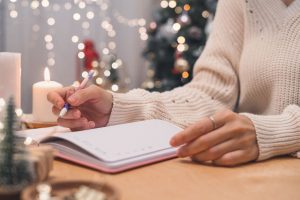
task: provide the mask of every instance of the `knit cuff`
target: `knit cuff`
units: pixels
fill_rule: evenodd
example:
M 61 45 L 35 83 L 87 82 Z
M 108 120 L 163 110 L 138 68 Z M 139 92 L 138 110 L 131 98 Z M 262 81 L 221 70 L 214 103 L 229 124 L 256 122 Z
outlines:
M 130 116 L 137 116 L 140 112 L 141 109 L 143 105 L 142 103 L 140 104 L 136 104 L 136 102 L 133 110 L 133 108 L 130 104 L 132 101 L 132 95 L 128 95 L 125 93 L 126 94 L 113 93 L 113 105 L 109 120 L 107 125 L 109 126 L 119 124 L 128 123 L 129 121 Z
M 108 126 L 120 124 L 127 123 L 135 121 L 140 121 L 145 119 L 142 115 L 145 105 L 145 100 L 141 98 L 141 95 L 138 95 L 134 94 L 134 91 L 132 91 L 128 93 L 112 93 L 113 97 L 113 106 L 112 110 L 108 124 Z
M 286 113 L 279 115 L 265 116 L 246 113 L 240 113 L 246 116 L 251 119 L 254 124 L 256 131 L 256 135 L 259 148 L 259 154 L 258 161 L 265 160 L 269 158 L 281 155 L 290 154 L 299 151 L 300 149 L 299 119 L 296 117 L 288 113 Z

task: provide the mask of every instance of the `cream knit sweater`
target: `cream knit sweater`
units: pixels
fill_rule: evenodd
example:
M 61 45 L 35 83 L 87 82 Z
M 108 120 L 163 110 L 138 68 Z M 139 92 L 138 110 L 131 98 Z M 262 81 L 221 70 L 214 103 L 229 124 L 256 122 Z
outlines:
M 163 93 L 151 93 L 141 89 L 136 89 L 124 94 L 113 94 L 114 102 L 111 116 L 109 121 L 109 125 L 149 119 L 160 119 L 170 121 L 180 126 L 185 127 L 196 122 L 203 117 L 212 115 L 217 111 L 223 108 L 229 108 L 249 117 L 253 122 L 255 126 L 260 153 L 259 160 L 263 160 L 274 156 L 292 153 L 300 150 L 300 23 L 300 0 L 296 0 L 288 7 L 280 0 L 220 0 L 218 6 L 214 24 L 214 29 L 210 36 L 204 51 L 196 63 L 192 82 L 182 87 Z

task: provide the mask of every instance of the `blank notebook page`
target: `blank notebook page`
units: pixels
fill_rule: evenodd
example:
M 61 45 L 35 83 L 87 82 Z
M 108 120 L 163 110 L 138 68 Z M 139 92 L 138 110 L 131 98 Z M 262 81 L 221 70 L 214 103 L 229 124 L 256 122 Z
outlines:
M 169 144 L 171 137 L 182 129 L 168 122 L 157 120 L 147 120 L 149 121 L 144 121 L 125 124 L 108 127 L 68 133 L 56 135 L 56 137 L 65 139 L 77 145 L 102 160 L 108 162 L 114 162 L 159 151 L 170 148 L 172 148 Z

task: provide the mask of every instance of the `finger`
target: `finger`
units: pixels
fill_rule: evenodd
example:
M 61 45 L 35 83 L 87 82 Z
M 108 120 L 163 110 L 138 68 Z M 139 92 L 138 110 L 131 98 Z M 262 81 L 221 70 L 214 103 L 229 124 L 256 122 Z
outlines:
M 71 131 L 75 132 L 73 131 L 80 131 L 89 129 L 94 128 L 95 128 L 96 124 L 95 126 L 95 122 L 91 121 L 89 121 L 88 124 L 88 126 L 84 127 L 75 128 L 71 128 L 70 127 Z
M 246 163 L 250 161 L 248 154 L 249 153 L 248 150 L 239 150 L 231 152 L 230 152 L 224 155 L 218 159 L 213 161 L 214 164 L 222 166 L 228 166 L 228 167 Z
M 89 128 L 89 121 L 85 118 L 83 117 L 79 119 L 68 119 L 58 118 L 57 123 L 58 121 L 58 125 L 69 128 L 74 129 L 85 129 Z
M 207 162 L 205 161 L 210 161 L 218 159 L 227 153 L 241 149 L 243 144 L 240 143 L 238 139 L 235 138 L 231 140 L 228 140 L 222 143 L 212 147 L 211 148 L 207 150 L 192 156 L 192 160 L 196 161 Z
M 181 157 L 193 156 L 194 154 L 198 154 L 226 141 L 234 137 L 235 136 L 235 132 L 234 132 L 232 127 L 228 125 L 226 125 L 222 127 L 206 134 L 199 137 L 193 141 L 181 147 L 178 151 L 178 156 Z
M 212 131 L 212 124 L 210 119 L 206 117 L 197 122 L 184 130 L 180 132 L 171 138 L 170 143 L 173 147 L 179 146 L 192 141 L 201 136 L 211 131 Z
M 101 97 L 101 91 L 99 87 L 95 86 L 96 85 L 92 85 L 88 87 L 77 91 L 66 100 L 73 106 L 78 106 L 90 100 L 95 99 L 100 99 Z M 99 90 L 100 90 L 100 91 L 96 91 Z
M 47 97 L 48 101 L 58 108 L 62 108 L 63 107 L 65 102 L 64 100 L 66 96 L 67 91 L 72 90 L 72 87 L 64 87 L 66 88 L 57 89 L 59 90 L 52 91 L 47 94 Z
M 67 113 L 61 118 L 65 119 L 79 119 L 81 117 L 81 113 L 79 109 L 74 108 L 70 108 L 72 109 L 69 109 Z M 52 108 L 53 115 L 54 113 L 56 116 L 60 116 L 59 115 L 61 111 L 61 109 L 59 109 L 54 106 Z
M 75 88 L 74 88 L 67 90 L 67 91 L 65 99 L 67 99 L 72 95 L 75 93 Z

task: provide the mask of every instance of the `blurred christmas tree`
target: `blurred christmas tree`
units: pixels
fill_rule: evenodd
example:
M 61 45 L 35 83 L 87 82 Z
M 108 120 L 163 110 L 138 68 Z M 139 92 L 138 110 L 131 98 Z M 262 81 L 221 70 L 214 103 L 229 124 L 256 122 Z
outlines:
M 144 57 L 149 61 L 150 65 L 147 75 L 148 75 L 148 80 L 143 85 L 143 87 L 151 91 L 166 91 L 185 84 L 192 79 L 193 66 L 203 49 L 207 39 L 207 25 L 215 11 L 217 0 L 163 0 L 161 2 L 161 8 L 154 15 L 154 20 L 150 23 L 147 31 L 149 36 L 147 46 L 144 52 Z
M 93 78 L 94 84 L 100 85 L 103 88 L 116 92 L 119 90 L 120 83 L 118 69 L 122 67 L 123 63 L 116 55 L 111 52 L 107 48 L 103 49 L 103 54 L 100 59 L 100 54 L 98 53 L 92 40 L 85 40 L 84 42 L 79 44 L 79 49 L 77 63 L 78 63 L 77 68 L 77 80 L 81 80 L 81 77 L 85 78 L 88 74 L 88 71 L 93 70 L 95 71 L 94 80 Z M 78 85 L 80 82 L 75 83 Z
M 28 157 L 27 152 L 24 145 L 21 140 L 15 134 L 16 123 L 15 108 L 13 99 L 11 98 L 8 103 L 6 112 L 6 116 L 4 124 L 4 128 L 1 133 L 0 145 L 0 187 L 5 186 L 24 186 L 32 182 L 34 178 L 33 171 L 33 167 L 29 161 L 28 162 Z

